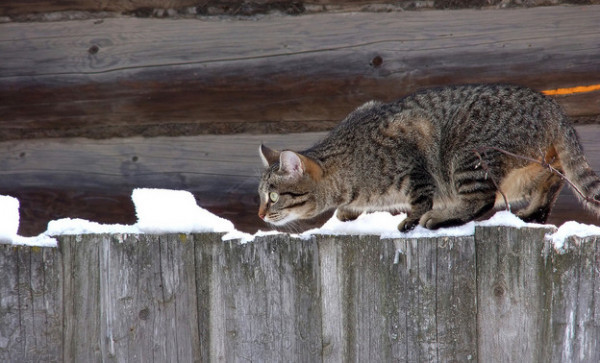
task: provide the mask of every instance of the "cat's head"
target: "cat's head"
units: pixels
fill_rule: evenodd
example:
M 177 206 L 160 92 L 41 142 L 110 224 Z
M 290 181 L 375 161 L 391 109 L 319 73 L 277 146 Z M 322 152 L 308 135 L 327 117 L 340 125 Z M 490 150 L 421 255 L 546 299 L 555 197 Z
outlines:
M 298 219 L 306 219 L 314 217 L 323 212 L 322 202 L 319 197 L 318 184 L 322 176 L 323 171 L 317 162 L 301 154 L 291 151 L 277 151 L 261 145 L 259 149 L 259 153 L 265 168 L 260 181 L 258 191 L 260 198 L 259 217 L 267 222 L 279 226 Z

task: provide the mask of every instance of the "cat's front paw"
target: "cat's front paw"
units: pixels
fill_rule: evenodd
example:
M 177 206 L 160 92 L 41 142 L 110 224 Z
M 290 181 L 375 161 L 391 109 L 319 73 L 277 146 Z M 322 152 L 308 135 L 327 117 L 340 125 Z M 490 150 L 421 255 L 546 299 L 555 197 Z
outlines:
M 419 224 L 424 227 L 432 230 L 444 227 L 449 227 L 459 225 L 463 223 L 463 221 L 454 217 L 449 215 L 446 211 L 433 209 L 427 212 L 421 217 Z
M 336 218 L 341 221 L 343 222 L 356 220 L 360 215 L 362 213 L 358 212 L 355 212 L 350 210 L 339 208 L 336 212 Z
M 415 228 L 417 225 L 419 221 L 418 219 L 414 218 L 406 217 L 398 226 L 398 230 L 401 232 L 407 232 Z

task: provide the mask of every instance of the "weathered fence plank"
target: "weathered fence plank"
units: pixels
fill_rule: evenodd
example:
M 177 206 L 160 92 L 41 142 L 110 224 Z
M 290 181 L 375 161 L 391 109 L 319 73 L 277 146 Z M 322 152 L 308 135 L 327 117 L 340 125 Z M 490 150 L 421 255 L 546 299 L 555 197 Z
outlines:
M 259 240 L 252 244 L 222 243 L 218 238 L 208 246 L 208 252 L 213 253 L 209 288 L 211 310 L 209 314 L 210 327 L 211 361 L 259 361 L 282 362 L 294 357 L 298 361 L 319 361 L 321 353 L 321 318 L 318 253 L 314 243 L 291 240 L 284 235 Z M 206 249 L 202 247 L 202 253 L 206 253 Z M 209 259 L 202 258 L 203 263 Z
M 303 241 L 285 235 L 265 236 L 252 243 L 222 242 L 220 234 L 120 235 L 61 236 L 58 249 L 45 249 L 0 245 L 0 267 L 5 277 L 0 280 L 0 357 L 1 361 L 172 362 L 209 361 L 368 361 L 373 362 L 452 361 L 587 362 L 599 360 L 600 267 L 598 237 L 570 240 L 565 253 L 556 253 L 545 238 L 548 228 L 477 227 L 474 236 L 383 240 L 376 236 L 317 236 Z
M 552 281 L 552 306 L 550 320 L 552 327 L 547 345 L 552 349 L 548 352 L 549 358 L 545 361 L 578 362 L 600 362 L 600 238 L 582 238 L 572 237 L 566 242 L 567 250 L 564 254 L 553 254 L 552 265 L 555 271 Z
M 492 357 L 503 362 L 542 362 L 545 355 L 544 337 L 549 329 L 548 322 L 549 302 L 551 293 L 546 279 L 551 275 L 551 263 L 547 262 L 548 253 L 544 237 L 551 230 L 544 228 L 519 229 L 497 227 L 499 228 L 476 228 L 477 249 L 478 307 L 478 348 L 480 357 Z M 527 342 L 527 344 L 515 344 L 515 342 Z
M 0 362 L 60 362 L 65 341 L 62 335 L 64 321 L 69 319 L 69 315 L 63 313 L 63 307 L 65 302 L 63 294 L 64 288 L 62 277 L 63 259 L 58 250 L 54 249 L 5 246 L 0 246 L 0 270 L 2 274 L 0 281 Z
M 438 354 L 437 361 L 456 361 L 460 362 L 477 361 L 477 352 L 475 348 L 477 344 L 477 322 L 476 318 L 477 310 L 477 278 L 475 248 L 475 243 L 469 243 L 463 238 L 446 237 L 439 241 L 436 253 L 437 287 L 436 295 L 437 299 L 435 313 L 437 317 L 436 336 Z
M 323 343 L 323 357 L 325 361 L 392 361 L 392 348 L 396 344 L 398 324 L 393 324 L 396 317 L 399 303 L 397 295 L 399 278 L 397 273 L 398 268 L 393 265 L 396 249 L 393 243 L 372 243 L 373 237 L 355 237 L 340 239 L 333 236 L 321 236 L 317 238 L 322 265 L 322 288 L 324 292 Z M 370 263 L 373 261 L 380 261 L 380 263 Z
M 100 268 L 99 242 L 97 238 L 94 243 L 84 243 L 81 237 L 65 237 L 61 243 L 60 250 L 64 260 L 63 279 L 67 298 L 64 303 L 64 333 L 65 338 L 64 345 L 64 360 L 72 362 L 79 361 L 97 362 L 102 360 L 102 352 L 101 345 L 106 342 L 101 336 L 101 324 L 100 307 L 101 303 L 100 286 Z
M 83 362 L 106 361 L 152 361 L 158 359 L 164 361 L 192 361 L 199 356 L 198 347 L 197 310 L 194 265 L 194 244 L 186 241 L 185 235 L 161 236 L 112 236 L 105 235 L 96 237 L 66 237 L 61 242 L 60 247 L 65 259 L 65 284 L 71 298 L 65 303 L 65 334 L 66 338 L 65 361 Z M 96 243 L 86 243 L 92 239 Z
M 398 310 L 401 319 L 405 321 L 405 344 L 400 345 L 400 361 L 466 361 L 476 356 L 474 335 L 476 298 L 474 253 L 472 237 L 449 238 L 431 239 L 405 240 L 400 241 L 400 252 L 398 262 L 400 284 L 402 288 L 396 296 L 400 301 Z

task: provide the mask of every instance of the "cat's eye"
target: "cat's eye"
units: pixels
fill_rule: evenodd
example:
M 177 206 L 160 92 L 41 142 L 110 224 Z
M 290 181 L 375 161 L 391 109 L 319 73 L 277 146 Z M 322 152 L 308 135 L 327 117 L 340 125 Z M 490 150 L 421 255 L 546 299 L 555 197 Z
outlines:
M 275 203 L 277 202 L 279 198 L 279 194 L 275 192 L 271 192 L 270 194 L 269 192 L 269 198 L 271 201 L 271 202 Z

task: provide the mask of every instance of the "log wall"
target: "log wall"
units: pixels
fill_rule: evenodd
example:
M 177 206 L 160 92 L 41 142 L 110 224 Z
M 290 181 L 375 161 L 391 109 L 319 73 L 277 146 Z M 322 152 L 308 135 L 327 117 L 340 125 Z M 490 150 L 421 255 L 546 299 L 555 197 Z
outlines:
M 75 0 L 64 2 L 41 0 L 26 0 L 18 2 L 3 0 L 0 3 L 0 17 L 4 16 L 12 21 L 51 21 L 71 19 L 110 17 L 123 14 L 141 17 L 182 17 L 216 15 L 249 16 L 274 12 L 295 15 L 309 13 L 335 11 L 375 11 L 382 12 L 423 9 L 499 8 L 545 6 L 563 4 L 599 4 L 599 0 L 530 0 L 526 1 L 516 0 L 363 0 L 199 0 L 123 0 L 110 1 L 90 0 Z
M 329 130 L 358 105 L 372 99 L 390 101 L 424 87 L 477 82 L 511 82 L 542 90 L 600 83 L 600 52 L 598 48 L 600 6 L 556 7 L 512 10 L 461 10 L 450 13 L 439 11 L 396 13 L 341 13 L 308 15 L 297 17 L 267 17 L 251 21 L 225 19 L 145 19 L 124 17 L 61 22 L 0 24 L 0 129 L 0 141 L 28 138 L 67 137 L 187 136 L 200 134 L 281 133 Z M 558 97 L 568 114 L 577 119 L 595 120 L 600 114 L 600 91 Z
M 219 234 L 62 236 L 56 249 L 0 245 L 0 267 L 5 277 L 0 280 L 0 361 L 62 361 L 66 362 L 149 361 L 175 362 L 208 361 L 359 361 L 382 362 L 446 361 L 591 362 L 600 360 L 600 290 L 599 237 L 571 238 L 564 253 L 557 253 L 544 237 L 551 229 L 518 229 L 507 227 L 477 227 L 474 236 L 384 240 L 371 236 L 317 236 L 303 242 L 284 235 L 261 237 L 253 243 L 222 242 Z

